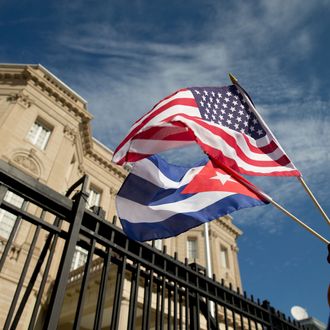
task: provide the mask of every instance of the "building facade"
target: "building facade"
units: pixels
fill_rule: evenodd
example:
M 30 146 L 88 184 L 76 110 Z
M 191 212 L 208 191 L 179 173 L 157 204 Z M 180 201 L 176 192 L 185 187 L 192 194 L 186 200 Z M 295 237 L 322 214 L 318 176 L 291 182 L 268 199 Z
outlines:
M 92 116 L 89 112 L 85 100 L 41 65 L 7 65 L 0 65 L 0 158 L 60 193 L 65 194 L 69 187 L 83 175 L 87 174 L 89 179 L 88 188 L 88 207 L 99 206 L 105 211 L 105 218 L 110 220 L 116 215 L 115 204 L 115 196 L 128 172 L 123 168 L 111 163 L 112 151 L 93 137 L 91 126 Z M 231 216 L 225 216 L 210 223 L 209 230 L 212 267 L 217 279 L 223 279 L 225 284 L 242 289 L 237 255 L 238 251 L 236 239 L 243 233 L 233 224 Z M 11 262 L 5 264 L 0 274 L 0 328 L 3 324 L 11 300 L 14 284 L 18 281 L 20 265 L 32 240 L 32 232 L 28 225 L 20 225 L 13 241 Z M 177 254 L 178 259 L 182 261 L 187 257 L 189 261 L 205 266 L 204 228 L 200 226 L 174 238 L 156 241 L 155 247 L 162 250 L 166 244 L 166 253 L 172 255 Z M 16 220 L 16 216 L 0 209 L 0 254 L 1 254 Z M 64 309 L 61 329 L 70 328 L 70 300 L 75 298 L 73 286 L 69 284 L 65 303 L 69 307 Z M 85 250 L 77 246 L 72 263 L 72 272 L 78 274 L 86 260 Z M 9 191 L 5 197 L 6 201 L 22 208 L 23 200 Z M 93 304 L 93 291 L 91 287 L 89 304 Z M 88 329 L 88 313 L 83 328 Z M 49 276 L 49 283 L 52 283 L 52 270 Z M 20 327 L 25 330 L 24 321 Z M 39 241 L 46 239 L 41 235 Z M 25 207 L 34 208 L 33 204 Z M 37 261 L 38 255 L 33 256 Z

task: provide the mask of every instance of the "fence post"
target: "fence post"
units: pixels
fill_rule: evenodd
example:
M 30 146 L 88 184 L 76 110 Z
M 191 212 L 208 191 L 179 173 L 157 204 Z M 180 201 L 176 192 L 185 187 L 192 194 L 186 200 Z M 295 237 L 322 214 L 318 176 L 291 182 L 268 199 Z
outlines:
M 264 300 L 262 304 L 262 308 L 263 306 L 267 311 L 269 320 L 269 324 L 270 324 L 269 330 L 275 330 L 276 328 L 274 324 L 274 320 L 273 318 L 274 312 L 274 308 L 270 306 L 270 302 L 266 300 Z
M 47 325 L 47 329 L 56 329 L 60 315 L 65 292 L 66 287 L 77 240 L 78 240 L 81 225 L 85 209 L 87 192 L 86 194 L 87 176 L 85 175 L 78 181 L 82 186 L 81 191 L 75 195 L 72 210 L 70 227 L 68 233 L 68 237 L 65 244 L 62 257 L 59 266 L 59 271 L 56 278 L 49 303 L 49 307 L 44 324 Z

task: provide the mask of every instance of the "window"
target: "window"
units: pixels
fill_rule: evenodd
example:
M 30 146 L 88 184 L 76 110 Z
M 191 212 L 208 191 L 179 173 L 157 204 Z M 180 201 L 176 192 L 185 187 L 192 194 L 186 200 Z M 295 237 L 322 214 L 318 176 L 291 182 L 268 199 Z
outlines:
M 194 260 L 198 258 L 197 237 L 188 237 L 187 242 L 187 256 L 189 261 Z
M 100 204 L 101 194 L 102 194 L 100 190 L 96 188 L 91 186 L 90 188 L 88 200 L 88 208 L 92 208 L 94 206 L 100 206 Z
M 86 263 L 88 254 L 88 251 L 78 246 L 76 246 L 72 262 L 71 266 L 71 270 L 77 269 L 78 268 Z
M 220 248 L 220 264 L 222 268 L 227 269 L 229 268 L 229 262 L 228 253 L 228 249 L 225 247 L 221 245 Z
M 46 146 L 50 136 L 51 132 L 51 130 L 47 125 L 43 123 L 38 119 L 33 125 L 27 135 L 27 140 L 37 147 L 42 150 L 44 150 Z
M 17 218 L 17 216 L 5 210 L 1 209 L 0 210 L 0 236 L 6 239 L 10 238 L 9 237 L 15 222 Z M 4 198 L 5 201 L 12 204 L 17 207 L 20 208 L 22 207 L 24 200 L 24 199 L 10 191 L 7 191 L 7 192 Z
M 156 249 L 161 250 L 162 250 L 162 244 L 163 246 L 162 241 L 160 238 L 159 240 L 155 240 L 155 244 L 154 245 Z

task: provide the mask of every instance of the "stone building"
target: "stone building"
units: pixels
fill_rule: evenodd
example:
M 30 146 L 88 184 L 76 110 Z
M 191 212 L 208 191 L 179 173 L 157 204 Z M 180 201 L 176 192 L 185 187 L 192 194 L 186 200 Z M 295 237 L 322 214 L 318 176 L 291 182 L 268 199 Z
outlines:
M 84 174 L 89 176 L 88 191 L 88 206 L 101 206 L 105 212 L 106 219 L 112 219 L 115 214 L 115 195 L 127 174 L 126 170 L 112 163 L 112 151 L 93 137 L 91 126 L 92 115 L 88 111 L 87 102 L 69 87 L 41 65 L 28 65 L 2 64 L 0 70 L 0 159 L 20 169 L 63 195 L 70 186 Z M 234 288 L 242 288 L 237 256 L 238 249 L 236 241 L 241 232 L 232 222 L 231 216 L 226 216 L 210 223 L 210 240 L 213 271 L 218 279 L 224 279 L 225 285 L 231 283 Z M 0 327 L 2 328 L 13 293 L 14 282 L 18 282 L 20 265 L 31 241 L 30 227 L 21 225 L 13 243 L 13 251 L 20 251 L 19 255 L 6 263 L 0 274 Z M 174 238 L 156 241 L 155 246 L 160 249 L 166 244 L 168 253 L 172 255 L 176 252 L 180 261 L 185 259 L 205 266 L 204 227 L 199 227 Z M 0 209 L 0 255 L 16 219 L 14 215 Z M 78 274 L 86 259 L 86 252 L 77 246 L 72 265 L 72 271 Z M 6 194 L 5 200 L 20 207 L 23 200 L 11 192 Z M 70 310 L 66 309 L 61 328 L 70 328 Z M 89 318 L 87 314 L 82 323 L 82 328 L 91 329 L 88 324 Z M 69 297 L 74 300 L 74 289 Z M 22 320 L 21 329 L 27 328 Z M 51 283 L 53 275 L 51 271 L 49 282 Z

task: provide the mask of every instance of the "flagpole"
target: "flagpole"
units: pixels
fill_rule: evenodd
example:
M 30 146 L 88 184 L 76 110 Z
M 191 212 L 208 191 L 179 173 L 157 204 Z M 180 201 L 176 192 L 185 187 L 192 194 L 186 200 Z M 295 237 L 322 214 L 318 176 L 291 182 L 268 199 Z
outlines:
M 315 205 L 319 210 L 323 217 L 330 226 L 330 220 L 325 212 L 321 206 L 318 202 L 317 200 L 310 189 L 307 185 L 303 178 L 300 176 L 298 179 L 314 203 Z
M 306 192 L 307 192 L 309 196 L 312 200 L 315 205 L 319 210 L 326 222 L 330 225 L 330 220 L 325 212 L 320 205 L 310 189 L 309 188 L 306 183 L 300 175 L 298 179 L 303 186 Z M 265 126 L 273 138 L 277 143 L 280 148 L 282 149 L 280 145 L 266 124 L 263 119 L 258 112 L 247 95 L 246 96 L 246 100 L 249 105 L 249 107 L 253 109 L 255 114 L 260 122 Z M 229 72 L 229 76 L 233 84 L 236 86 L 245 94 L 243 89 L 238 82 L 237 78 L 235 77 L 230 73 Z
M 261 192 L 258 193 L 260 193 L 273 205 L 300 225 L 312 234 L 328 245 L 330 242 L 314 230 L 296 217 L 279 204 L 276 202 L 269 196 Z
M 210 247 L 209 230 L 209 223 L 205 221 L 204 228 L 205 253 L 206 259 L 206 272 L 208 277 L 212 278 L 213 276 L 212 266 L 211 257 Z M 215 306 L 213 302 L 210 302 L 209 305 L 211 314 L 214 318 L 215 312 Z
M 204 227 L 205 248 L 206 264 L 207 276 L 211 278 L 212 278 L 213 273 L 212 272 L 212 267 L 210 251 L 209 231 L 209 226 L 208 222 L 205 222 Z

